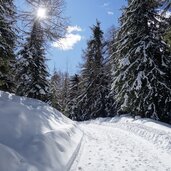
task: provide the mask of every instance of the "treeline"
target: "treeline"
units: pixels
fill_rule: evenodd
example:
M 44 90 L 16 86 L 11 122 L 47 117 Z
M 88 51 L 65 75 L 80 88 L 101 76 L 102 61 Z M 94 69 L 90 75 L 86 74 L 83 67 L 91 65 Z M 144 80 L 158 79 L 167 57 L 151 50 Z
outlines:
M 67 112 L 70 118 L 77 120 L 85 120 L 99 117 L 103 117 L 114 116 L 115 110 L 113 95 L 114 94 L 110 91 L 111 87 L 111 64 L 109 56 L 111 55 L 111 51 L 109 51 L 111 45 L 112 39 L 108 39 L 108 41 L 104 39 L 104 34 L 100 27 L 100 22 L 99 24 L 98 20 L 95 26 L 91 27 L 92 34 L 90 38 L 87 43 L 87 48 L 83 52 L 83 56 L 84 62 L 81 67 L 81 74 L 73 76 L 70 80 L 69 89 L 69 101 L 67 105 Z M 115 31 L 115 29 L 112 29 L 110 37 Z
M 171 18 L 168 14 L 171 5 L 169 1 L 149 0 L 128 0 L 128 6 L 123 9 L 123 13 L 120 19 L 120 29 L 111 28 L 107 37 L 103 32 L 98 20 L 91 28 L 91 36 L 87 42 L 87 46 L 83 53 L 83 62 L 81 66 L 81 72 L 72 76 L 55 71 L 50 78 L 46 65 L 46 53 L 47 47 L 46 42 L 56 40 L 64 35 L 66 22 L 61 15 L 63 4 L 63 0 L 50 1 L 52 0 L 26 0 L 32 9 L 32 13 L 26 12 L 22 13 L 18 18 L 18 12 L 14 4 L 13 0 L 5 0 L 0 2 L 0 90 L 12 92 L 18 95 L 39 99 L 48 103 L 68 116 L 72 119 L 81 121 L 99 117 L 105 117 L 128 113 L 134 116 L 146 117 L 171 123 L 171 38 L 170 34 L 171 26 Z M 24 40 L 20 40 L 20 32 L 16 25 L 19 19 L 23 20 L 26 24 L 27 28 L 23 35 Z M 39 6 L 46 6 L 48 18 L 48 20 L 40 18 L 35 14 Z M 18 41 L 23 43 L 20 48 L 16 47 Z
M 80 73 L 70 76 L 67 73 L 63 74 L 59 72 L 55 71 L 51 78 L 51 82 L 50 84 L 52 94 L 51 105 L 72 119 L 81 121 L 99 117 L 105 117 L 114 116 L 116 113 L 114 100 L 113 96 L 115 95 L 111 92 L 112 74 L 111 70 L 112 64 L 110 58 L 114 50 L 113 45 L 116 35 L 116 29 L 113 27 L 109 29 L 108 34 L 104 35 L 103 31 L 101 29 L 99 20 L 96 24 L 91 27 L 91 36 L 87 43 L 87 48 L 84 50 L 82 55 L 83 61 L 80 68 L 81 69 Z
M 170 35 L 171 25 L 171 17 L 168 15 L 171 4 L 166 1 L 147 0 L 143 1 L 139 0 L 128 0 L 128 7 L 123 8 L 123 13 L 120 19 L 121 26 L 114 35 L 112 40 L 106 43 L 103 38 L 103 33 L 98 22 L 92 29 L 92 36 L 87 43 L 87 48 L 83 54 L 85 61 L 82 66 L 81 73 L 71 78 L 70 83 L 70 99 L 67 105 L 67 111 L 71 118 L 77 120 L 86 120 L 91 118 L 111 116 L 118 114 L 130 113 L 133 117 L 138 116 L 151 118 L 169 123 L 171 123 L 171 47 L 171 39 Z

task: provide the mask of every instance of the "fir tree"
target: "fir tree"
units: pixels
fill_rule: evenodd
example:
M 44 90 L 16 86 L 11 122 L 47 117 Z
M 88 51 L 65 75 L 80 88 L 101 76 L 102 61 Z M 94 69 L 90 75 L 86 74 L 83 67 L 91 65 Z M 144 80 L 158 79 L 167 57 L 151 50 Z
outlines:
M 81 115 L 79 119 L 85 120 L 87 119 L 101 117 L 105 117 L 110 115 L 109 110 L 108 100 L 109 96 L 108 97 L 110 90 L 108 84 L 109 84 L 108 79 L 106 75 L 104 61 L 104 46 L 103 33 L 100 27 L 100 23 L 98 21 L 95 26 L 91 28 L 93 33 L 92 37 L 88 42 L 87 48 L 85 52 L 84 53 L 85 58 L 85 62 L 82 69 L 81 76 L 82 81 L 80 82 L 81 90 L 82 90 L 81 94 L 78 99 L 78 107 Z
M 13 3 L 13 0 L 2 0 L 4 1 L 0 1 L 0 43 L 0 90 L 8 91 L 10 92 L 14 92 L 14 73 L 13 73 L 15 61 L 14 48 L 15 47 L 16 35 L 14 26 L 15 20 L 15 7 Z
M 68 115 L 67 111 L 66 110 L 67 105 L 68 101 L 69 87 L 69 77 L 68 73 L 65 73 L 54 71 L 54 73 L 51 78 L 50 83 L 50 98 L 49 103 L 55 108 L 61 112 L 66 115 Z
M 78 75 L 76 73 L 75 75 L 71 77 L 69 84 L 69 94 L 67 106 L 66 111 L 67 115 L 68 113 L 69 118 L 71 118 L 73 120 L 79 120 L 79 115 L 80 117 L 81 111 L 79 110 L 79 106 L 77 105 L 78 103 L 78 98 L 80 94 L 80 87 L 79 82 L 80 84 L 80 79 Z
M 107 36 L 106 44 L 107 42 L 107 47 L 106 45 L 107 49 L 106 51 L 107 53 L 107 58 L 110 60 L 112 56 L 116 51 L 116 47 L 115 44 L 116 40 L 117 30 L 113 25 L 108 31 L 107 34 L 106 38 Z
M 67 105 L 68 101 L 69 93 L 69 74 L 68 73 L 64 73 L 63 75 L 62 73 L 62 80 L 61 95 L 61 100 L 62 112 L 66 115 L 67 115 L 66 110 Z
M 164 20 L 159 18 L 161 17 L 158 13 L 156 9 L 160 7 L 160 2 L 153 0 L 133 0 L 130 4 L 125 10 L 121 18 L 121 27 L 118 34 L 117 49 L 116 53 L 113 56 L 113 60 L 115 65 L 113 69 L 113 84 L 112 88 L 115 93 L 115 98 L 117 102 L 118 112 L 129 112 L 135 115 L 140 115 L 143 117 L 149 117 L 166 121 L 168 122 L 171 114 L 171 76 L 170 78 L 171 70 L 171 60 L 167 45 L 163 41 L 161 35 L 162 28 Z
M 55 70 L 51 78 L 50 83 L 50 105 L 60 111 L 62 111 L 61 100 L 61 77 L 57 72 L 56 70 Z
M 24 19 L 23 23 L 27 26 L 29 26 L 30 31 L 23 49 L 19 53 L 20 58 L 18 67 L 19 73 L 18 71 L 18 76 L 19 84 L 16 92 L 20 95 L 29 96 L 27 97 L 36 98 L 45 101 L 49 101 L 50 99 L 49 85 L 49 81 L 47 80 L 48 74 L 45 62 L 46 62 L 45 53 L 46 48 L 45 43 L 49 45 L 49 41 L 55 41 L 63 37 L 66 29 L 66 20 L 63 16 L 63 12 L 64 2 L 63 0 L 45 0 L 47 1 L 41 0 L 25 0 L 30 7 L 24 12 L 22 12 L 22 19 Z M 37 11 L 41 9 L 45 9 L 45 16 L 39 16 Z M 19 65 L 22 66 L 20 69 Z M 28 28 L 25 29 L 28 30 Z
M 31 98 L 35 98 L 44 101 L 48 101 L 49 95 L 49 84 L 47 80 L 47 78 L 49 75 L 46 69 L 45 58 L 44 39 L 43 35 L 43 31 L 39 22 L 39 20 L 35 20 L 30 34 L 25 45 L 23 50 L 20 51 L 20 63 L 19 80 L 19 84 L 17 92 L 19 95 L 23 95 Z

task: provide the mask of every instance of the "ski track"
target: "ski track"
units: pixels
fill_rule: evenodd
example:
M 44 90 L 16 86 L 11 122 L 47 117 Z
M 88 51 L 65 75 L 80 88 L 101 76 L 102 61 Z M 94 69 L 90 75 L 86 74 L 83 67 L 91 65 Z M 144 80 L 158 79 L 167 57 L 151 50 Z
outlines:
M 83 123 L 80 126 L 84 133 L 84 138 L 79 152 L 70 170 L 71 171 L 171 171 L 171 156 L 162 149 L 153 144 L 145 138 L 139 136 L 132 132 L 122 129 L 122 126 L 118 127 L 90 123 L 89 124 Z

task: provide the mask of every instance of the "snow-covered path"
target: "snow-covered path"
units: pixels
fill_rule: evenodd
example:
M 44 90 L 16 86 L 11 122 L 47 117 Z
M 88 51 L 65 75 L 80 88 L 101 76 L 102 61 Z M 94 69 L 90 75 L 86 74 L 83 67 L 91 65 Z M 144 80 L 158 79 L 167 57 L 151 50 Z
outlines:
M 79 124 L 85 135 L 80 151 L 72 166 L 70 170 L 73 171 L 171 171 L 171 156 L 164 150 L 158 148 L 150 142 L 141 137 L 134 134 L 129 131 L 123 130 L 116 127 L 106 125 L 91 123 L 86 124 L 86 123 Z

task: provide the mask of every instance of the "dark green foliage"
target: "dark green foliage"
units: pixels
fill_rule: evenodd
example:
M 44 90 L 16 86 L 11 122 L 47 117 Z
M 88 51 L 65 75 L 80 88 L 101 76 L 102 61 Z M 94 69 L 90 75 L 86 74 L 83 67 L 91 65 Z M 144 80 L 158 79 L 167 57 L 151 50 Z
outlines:
M 67 105 L 66 112 L 72 120 L 79 120 L 80 115 L 81 111 L 80 109 L 79 111 L 78 102 L 78 98 L 80 94 L 81 90 L 80 89 L 80 80 L 79 75 L 75 74 L 75 75 L 71 77 L 69 87 L 69 94 L 68 101 Z
M 116 53 L 113 56 L 113 63 L 116 65 L 113 69 L 113 86 L 112 88 L 115 93 L 115 98 L 117 102 L 118 112 L 122 112 L 131 113 L 134 115 L 139 115 L 143 117 L 150 117 L 156 119 L 162 120 L 168 122 L 171 115 L 171 59 L 169 50 L 167 45 L 163 42 L 162 37 L 162 33 L 163 27 L 165 20 L 160 17 L 156 9 L 160 7 L 160 2 L 153 0 L 147 0 L 143 1 L 139 0 L 135 0 L 130 3 L 129 7 L 125 9 L 123 14 L 121 18 L 121 27 L 118 34 L 117 49 Z
M 28 37 L 27 41 L 24 47 L 20 52 L 19 71 L 18 76 L 19 74 L 18 80 L 19 78 L 19 85 L 17 90 L 17 94 L 24 96 L 30 97 L 31 98 L 35 98 L 44 101 L 48 101 L 49 91 L 49 84 L 47 80 L 47 78 L 49 75 L 46 69 L 45 58 L 44 39 L 43 35 L 43 31 L 40 24 L 38 20 L 36 20 L 33 25 L 31 32 Z
M 69 77 L 67 73 L 65 73 L 54 71 L 54 72 L 51 78 L 50 83 L 50 97 L 49 104 L 64 114 L 68 116 L 68 113 L 66 112 L 66 108 L 68 101 L 69 81 Z
M 61 100 L 61 83 L 60 85 L 61 81 L 61 78 L 59 74 L 55 71 L 54 72 L 51 78 L 50 83 L 50 105 L 60 111 L 62 111 Z
M 14 72 L 13 74 L 15 61 L 14 49 L 15 45 L 16 37 L 14 26 L 15 20 L 15 7 L 13 3 L 13 0 L 2 0 L 4 1 L 0 1 L 0 90 L 8 91 L 10 92 L 14 92 L 14 85 L 15 87 L 14 80 Z
M 113 110 L 113 98 L 109 95 L 110 91 L 110 82 L 109 75 L 105 73 L 107 72 L 104 57 L 104 46 L 105 44 L 103 38 L 103 32 L 101 31 L 100 24 L 98 21 L 97 24 L 91 28 L 92 32 L 92 36 L 90 40 L 89 40 L 87 44 L 87 48 L 84 52 L 84 58 L 85 62 L 82 67 L 81 76 L 80 74 L 79 80 L 76 75 L 71 81 L 72 85 L 71 92 L 74 88 L 75 89 L 70 102 L 69 109 L 71 117 L 77 120 L 86 120 L 99 117 L 106 117 L 112 114 Z
M 62 112 L 66 115 L 68 116 L 66 112 L 67 102 L 68 104 L 69 89 L 69 74 L 67 73 L 66 72 L 63 76 L 62 84 L 61 91 L 61 95 L 62 99 L 61 97 L 62 101 L 61 99 L 62 108 Z

